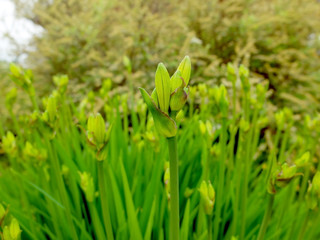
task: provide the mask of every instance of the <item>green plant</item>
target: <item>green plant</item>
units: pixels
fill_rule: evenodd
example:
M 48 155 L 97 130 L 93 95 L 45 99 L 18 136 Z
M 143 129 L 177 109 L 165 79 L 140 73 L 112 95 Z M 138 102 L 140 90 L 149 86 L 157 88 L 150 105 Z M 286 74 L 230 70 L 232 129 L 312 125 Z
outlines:
M 182 79 L 174 77 L 181 75 L 186 84 L 189 75 L 181 67 L 169 80 L 170 89 L 168 91 L 168 75 L 163 65 L 159 65 L 156 77 L 156 89 L 150 97 L 145 90 L 141 90 L 144 100 L 132 101 L 130 95 L 121 96 L 110 90 L 110 82 L 106 81 L 101 91 L 91 93 L 80 101 L 73 101 L 69 94 L 67 77 L 62 75 L 55 77 L 55 90 L 48 96 L 42 98 L 35 92 L 39 110 L 33 109 L 27 114 L 17 118 L 17 127 L 1 125 L 0 156 L 0 232 L 3 236 L 8 233 L 12 219 L 16 219 L 12 227 L 22 239 L 104 239 L 108 238 L 121 239 L 170 239 L 170 230 L 183 239 L 294 239 L 298 237 L 305 239 L 316 239 L 320 237 L 319 222 L 319 153 L 320 115 L 305 115 L 302 120 L 288 108 L 271 111 L 269 99 L 270 91 L 266 83 L 252 84 L 250 72 L 245 68 L 229 64 L 228 78 L 234 86 L 228 90 L 224 85 L 212 87 L 207 84 L 194 84 L 187 90 L 181 87 Z M 178 90 L 172 94 L 171 81 L 177 81 Z M 16 105 L 8 94 L 8 111 Z M 184 97 L 182 90 L 189 94 L 186 103 Z M 102 108 L 101 115 L 90 115 Z M 171 111 L 180 105 L 180 113 Z M 179 197 L 178 201 L 173 201 L 174 195 Z M 174 230 L 169 224 L 179 226 Z M 188 63 L 189 59 L 185 58 L 182 63 Z M 174 185 L 174 178 L 180 184 Z M 177 221 L 169 221 L 174 216 Z M 130 103 L 132 108 L 126 107 Z

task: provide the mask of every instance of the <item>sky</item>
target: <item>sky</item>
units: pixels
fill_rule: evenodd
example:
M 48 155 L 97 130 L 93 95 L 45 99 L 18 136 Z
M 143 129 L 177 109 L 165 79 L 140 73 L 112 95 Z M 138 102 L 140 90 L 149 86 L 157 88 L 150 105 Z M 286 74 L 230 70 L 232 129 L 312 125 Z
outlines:
M 7 34 L 17 41 L 20 46 L 27 46 L 30 40 L 34 34 L 38 34 L 42 31 L 37 27 L 30 21 L 26 19 L 20 19 L 15 16 L 15 7 L 11 0 L 0 0 L 0 61 L 23 61 L 23 59 L 17 59 L 15 55 L 11 52 L 15 50 L 15 45 L 11 44 L 9 40 L 4 36 Z

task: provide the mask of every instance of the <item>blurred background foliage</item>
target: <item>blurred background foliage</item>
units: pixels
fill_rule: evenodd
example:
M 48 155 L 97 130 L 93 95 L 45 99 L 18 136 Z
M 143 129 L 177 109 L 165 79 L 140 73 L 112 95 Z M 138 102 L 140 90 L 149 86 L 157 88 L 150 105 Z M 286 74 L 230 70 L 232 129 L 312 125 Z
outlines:
M 44 29 L 42 34 L 33 37 L 33 48 L 27 52 L 26 66 L 34 71 L 37 92 L 47 93 L 53 88 L 52 77 L 58 74 L 67 74 L 70 79 L 70 90 L 76 102 L 91 90 L 97 90 L 101 87 L 103 80 L 109 78 L 113 81 L 113 85 L 120 93 L 127 91 L 129 86 L 135 88 L 139 86 L 151 88 L 157 63 L 165 59 L 167 68 L 172 71 L 182 56 L 189 55 L 193 62 L 193 84 L 203 82 L 209 85 L 213 85 L 224 82 L 227 62 L 232 62 L 236 65 L 243 64 L 250 69 L 254 81 L 259 82 L 267 80 L 272 91 L 271 102 L 277 107 L 289 106 L 295 111 L 314 112 L 320 108 L 319 100 L 320 78 L 320 3 L 315 0 L 211 0 L 186 1 L 124 0 L 120 1 L 84 0 L 36 0 L 32 1 L 14 0 L 19 15 L 27 18 Z M 1 81 L 7 88 L 6 81 Z

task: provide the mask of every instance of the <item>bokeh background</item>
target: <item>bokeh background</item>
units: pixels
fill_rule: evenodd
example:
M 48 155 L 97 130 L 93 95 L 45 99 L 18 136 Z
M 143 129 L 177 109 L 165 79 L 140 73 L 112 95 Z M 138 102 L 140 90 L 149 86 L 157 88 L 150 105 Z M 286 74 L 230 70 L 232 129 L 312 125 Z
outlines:
M 272 109 L 288 106 L 297 113 L 305 112 L 313 113 L 319 110 L 320 88 L 320 2 L 316 0 L 212 0 L 185 1 L 125 0 L 119 1 L 81 0 L 0 0 L 0 22 L 0 88 L 2 97 L 13 85 L 8 78 L 9 62 L 15 62 L 33 71 L 37 93 L 41 96 L 50 92 L 53 86 L 52 79 L 54 75 L 67 74 L 70 79 L 69 91 L 75 101 L 79 101 L 91 91 L 98 91 L 104 79 L 111 78 L 114 90 L 121 93 L 127 91 L 129 87 L 147 87 L 152 85 L 157 62 L 164 61 L 169 71 L 173 71 L 179 60 L 187 54 L 191 57 L 193 65 L 192 84 L 203 82 L 210 85 L 226 83 L 226 63 L 231 62 L 236 65 L 243 64 L 250 69 L 252 82 L 269 81 Z M 30 106 L 23 93 L 19 91 L 16 109 L 17 114 L 27 111 Z M 6 116 L 4 101 L 0 101 L 0 115 Z

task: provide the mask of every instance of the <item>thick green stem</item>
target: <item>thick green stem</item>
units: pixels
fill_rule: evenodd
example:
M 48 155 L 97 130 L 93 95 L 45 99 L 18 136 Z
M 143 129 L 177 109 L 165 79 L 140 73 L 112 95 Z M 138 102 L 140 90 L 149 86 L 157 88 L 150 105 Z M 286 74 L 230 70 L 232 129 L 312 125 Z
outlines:
M 104 176 L 103 163 L 105 161 L 98 161 L 98 176 L 100 195 L 101 199 L 101 203 L 103 218 L 104 223 L 107 235 L 107 239 L 109 240 L 113 240 L 114 238 L 112 230 L 111 221 L 110 217 L 109 208 L 107 200 L 106 189 Z
M 169 155 L 170 161 L 170 197 L 171 195 L 170 204 L 171 204 L 170 208 L 171 212 L 170 217 L 170 239 L 173 240 L 179 240 L 179 176 L 178 163 L 177 144 L 176 137 L 171 137 L 173 138 L 168 138 Z
M 272 208 L 274 200 L 274 196 L 276 195 L 269 195 L 269 199 L 267 207 L 265 211 L 264 217 L 259 232 L 257 239 L 258 240 L 263 240 L 267 229 L 268 223 L 270 219 L 272 212 Z

